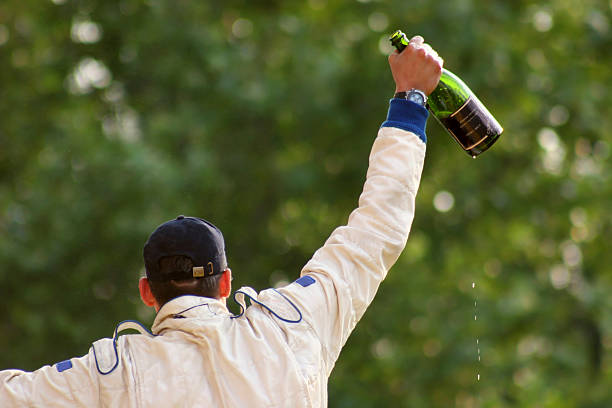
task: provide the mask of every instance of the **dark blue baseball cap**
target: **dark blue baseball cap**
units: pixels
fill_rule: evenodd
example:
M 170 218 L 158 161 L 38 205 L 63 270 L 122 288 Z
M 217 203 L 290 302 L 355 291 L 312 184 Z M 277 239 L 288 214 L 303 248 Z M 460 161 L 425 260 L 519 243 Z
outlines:
M 161 225 L 150 235 L 143 249 L 143 254 L 147 278 L 153 281 L 164 281 L 206 277 L 222 273 L 227 267 L 224 239 L 220 230 L 211 223 L 201 218 L 180 216 Z M 184 256 L 190 258 L 194 265 L 191 271 L 176 271 L 168 273 L 161 273 L 159 262 L 162 258 L 169 256 Z

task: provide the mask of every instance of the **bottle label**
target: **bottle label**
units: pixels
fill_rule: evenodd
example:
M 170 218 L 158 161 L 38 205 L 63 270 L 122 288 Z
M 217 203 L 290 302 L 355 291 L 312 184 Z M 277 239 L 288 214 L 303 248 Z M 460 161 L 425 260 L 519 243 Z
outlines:
M 503 130 L 499 124 L 482 103 L 472 94 L 464 105 L 447 118 L 441 120 L 442 123 L 456 140 L 462 146 L 464 150 L 471 150 L 490 137 L 497 137 Z

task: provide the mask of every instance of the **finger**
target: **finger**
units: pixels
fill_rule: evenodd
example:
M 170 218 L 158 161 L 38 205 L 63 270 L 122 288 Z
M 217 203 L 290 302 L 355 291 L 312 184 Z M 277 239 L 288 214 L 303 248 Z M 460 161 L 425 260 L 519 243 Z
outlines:
M 426 53 L 431 56 L 436 57 L 439 55 L 437 53 L 429 44 L 425 43 L 421 45 L 421 48 L 425 49 Z
M 429 44 L 425 43 L 424 43 L 420 46 L 429 54 L 431 54 L 433 51 L 432 47 Z
M 415 45 L 420 45 L 424 43 L 424 38 L 421 36 L 420 35 L 416 35 L 411 38 L 409 42 Z

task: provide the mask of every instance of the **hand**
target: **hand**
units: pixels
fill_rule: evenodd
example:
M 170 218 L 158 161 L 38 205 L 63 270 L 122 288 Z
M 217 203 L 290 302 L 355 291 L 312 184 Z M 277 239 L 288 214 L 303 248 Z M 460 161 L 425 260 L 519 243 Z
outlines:
M 436 51 L 432 49 L 430 45 L 426 44 L 422 36 L 415 36 L 410 41 L 408 46 L 399 54 L 397 50 L 389 56 L 389 63 L 396 86 L 396 92 L 406 91 L 413 88 L 423 91 L 427 96 L 434 90 L 438 83 L 442 72 L 443 60 L 438 55 Z

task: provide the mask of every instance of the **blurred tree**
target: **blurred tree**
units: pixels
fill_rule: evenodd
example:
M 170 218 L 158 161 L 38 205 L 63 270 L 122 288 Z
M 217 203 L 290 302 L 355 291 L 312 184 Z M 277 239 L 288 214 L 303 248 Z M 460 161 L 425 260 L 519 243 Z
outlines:
M 340 357 L 330 385 L 330 406 L 483 407 L 608 407 L 612 402 L 612 277 L 608 260 L 612 231 L 610 167 L 612 3 L 602 0 L 499 1 L 451 0 L 445 2 L 340 0 L 203 2 L 150 0 L 69 1 L 4 0 L 0 5 L 0 291 L 1 366 L 31 369 L 86 352 L 92 340 L 110 335 L 117 321 L 137 317 L 149 323 L 154 316 L 139 304 L 135 282 L 142 271 L 141 247 L 154 226 L 181 213 L 211 218 L 224 232 L 237 284 L 263 288 L 296 278 L 302 265 L 336 225 L 343 223 L 356 202 L 365 174 L 368 152 L 394 87 L 384 58 L 391 50 L 386 37 L 396 28 L 423 35 L 480 97 L 505 127 L 505 134 L 491 150 L 472 162 L 433 120 L 429 125 L 428 155 L 412 234 L 407 248 Z

